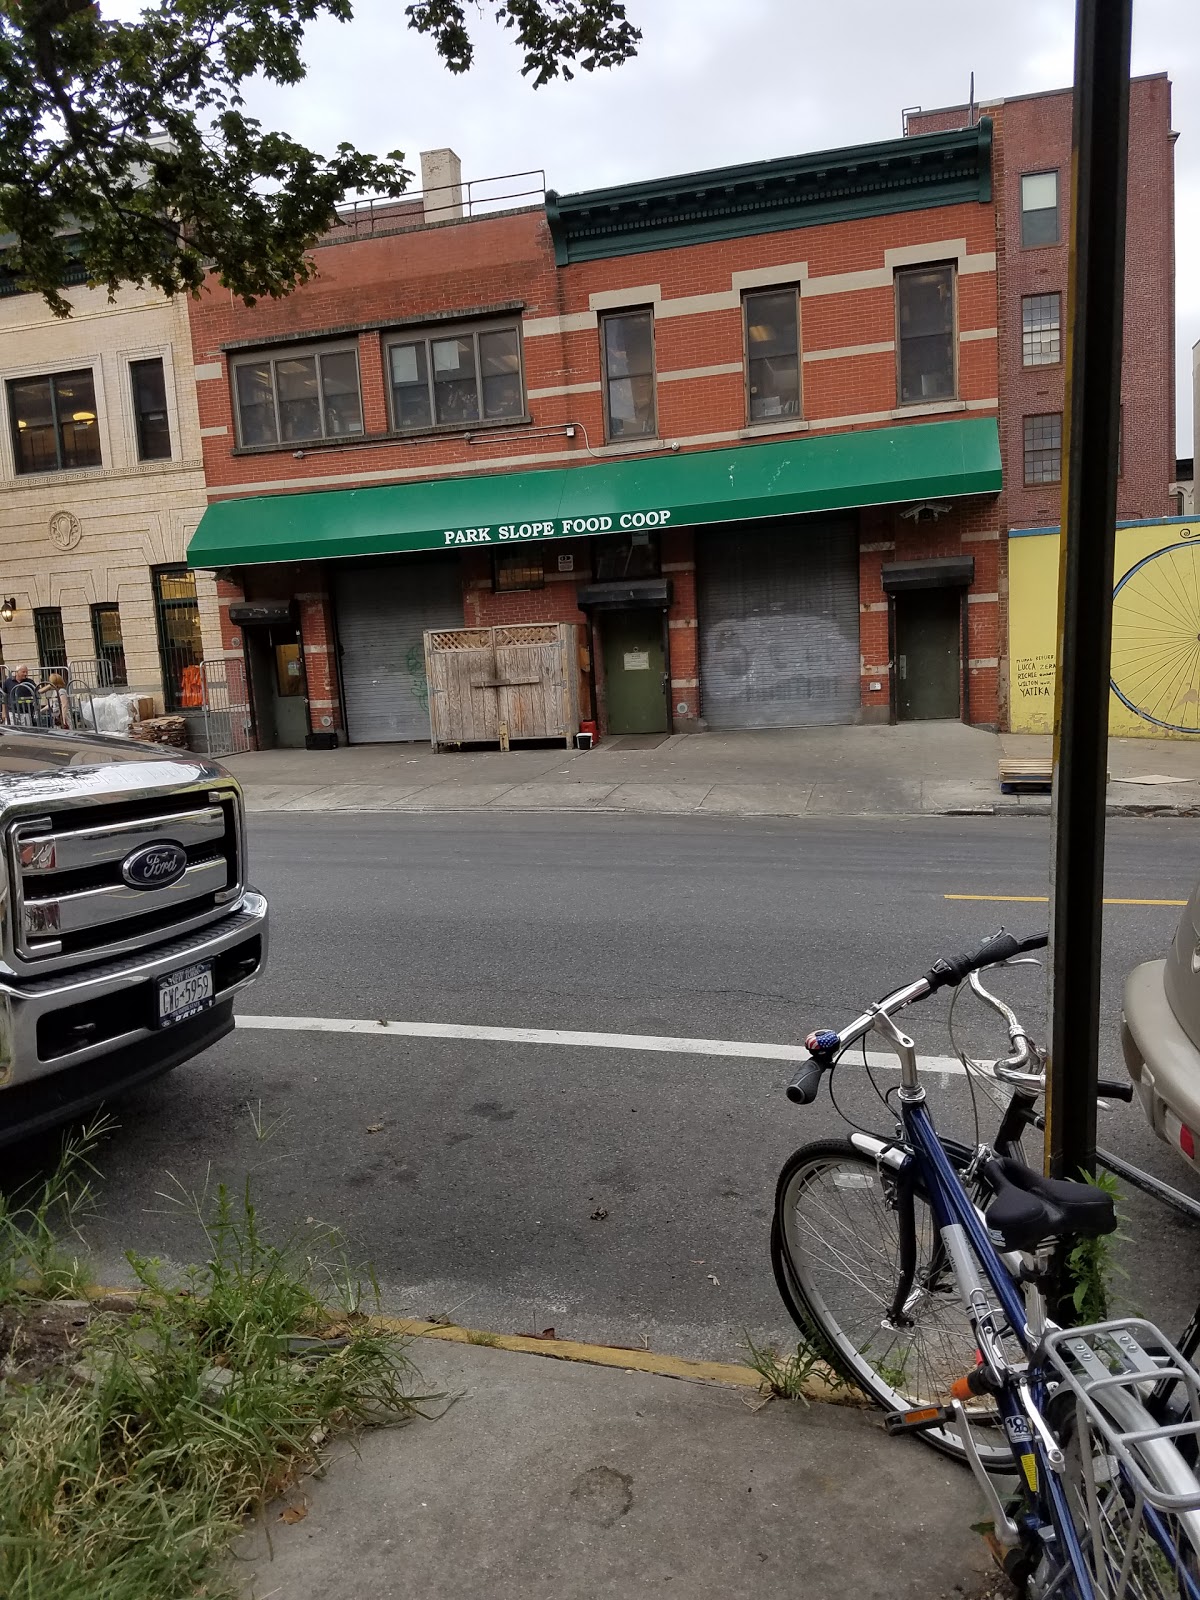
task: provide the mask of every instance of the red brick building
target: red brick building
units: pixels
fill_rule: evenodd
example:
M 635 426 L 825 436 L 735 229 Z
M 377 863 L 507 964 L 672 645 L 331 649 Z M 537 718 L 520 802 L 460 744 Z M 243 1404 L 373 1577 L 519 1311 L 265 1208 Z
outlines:
M 330 729 L 353 741 L 428 737 L 423 630 L 561 621 L 579 625 L 585 705 L 606 733 L 950 716 L 995 725 L 1000 714 L 1001 473 L 992 122 L 969 128 L 572 195 L 500 213 L 464 214 L 456 177 L 427 198 L 352 215 L 315 249 L 316 276 L 287 300 L 246 308 L 212 282 L 191 312 L 209 504 L 188 559 L 220 574 L 227 653 L 247 655 L 260 743 L 293 742 Z
M 997 235 L 1000 427 L 1007 532 L 1058 524 L 1064 447 L 1065 365 L 1069 308 L 1067 301 L 1073 95 L 1067 90 L 905 114 L 906 133 L 917 137 L 963 128 L 984 116 L 992 122 Z M 1173 514 L 1170 487 L 1175 469 L 1175 313 L 1173 133 L 1171 127 L 1171 85 L 1165 73 L 1136 78 L 1131 82 L 1121 427 L 1117 514 L 1120 521 L 1143 521 Z M 1002 585 L 1002 639 L 1008 635 Z

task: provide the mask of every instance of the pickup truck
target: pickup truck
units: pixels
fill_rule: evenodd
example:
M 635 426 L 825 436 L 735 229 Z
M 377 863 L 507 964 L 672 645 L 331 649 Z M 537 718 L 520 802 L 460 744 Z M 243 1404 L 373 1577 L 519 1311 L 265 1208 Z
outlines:
M 262 972 L 267 955 L 268 905 L 248 884 L 242 794 L 236 781 L 208 758 L 107 737 L 5 726 L 0 735 L 0 1145 L 65 1121 L 197 1055 L 232 1029 L 234 997 Z

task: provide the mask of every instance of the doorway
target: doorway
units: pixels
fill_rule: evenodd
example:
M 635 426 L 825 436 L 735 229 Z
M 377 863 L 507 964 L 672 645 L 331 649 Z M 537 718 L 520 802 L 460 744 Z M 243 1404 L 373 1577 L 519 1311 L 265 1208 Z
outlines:
M 897 720 L 958 720 L 962 714 L 962 591 L 954 586 L 902 590 L 894 594 L 895 616 Z
M 669 728 L 662 613 L 655 608 L 607 612 L 602 619 L 603 654 L 608 734 L 666 733 Z
M 268 626 L 246 626 L 244 633 L 255 715 L 258 748 L 304 748 L 309 725 L 302 645 L 297 628 L 292 624 L 272 624 Z

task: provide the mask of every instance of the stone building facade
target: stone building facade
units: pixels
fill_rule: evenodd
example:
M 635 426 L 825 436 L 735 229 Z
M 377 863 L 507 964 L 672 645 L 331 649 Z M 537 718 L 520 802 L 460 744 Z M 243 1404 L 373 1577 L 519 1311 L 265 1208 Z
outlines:
M 17 292 L 0 280 L 0 600 L 12 618 L 0 617 L 0 648 L 6 665 L 63 671 L 80 685 L 123 686 L 155 699 L 157 709 L 176 709 L 189 697 L 182 676 L 209 649 L 220 651 L 220 633 L 215 585 L 210 574 L 192 575 L 186 565 L 186 546 L 206 506 L 187 307 L 149 290 L 122 289 L 114 298 L 85 286 L 67 287 L 72 316 L 56 318 L 38 295 Z

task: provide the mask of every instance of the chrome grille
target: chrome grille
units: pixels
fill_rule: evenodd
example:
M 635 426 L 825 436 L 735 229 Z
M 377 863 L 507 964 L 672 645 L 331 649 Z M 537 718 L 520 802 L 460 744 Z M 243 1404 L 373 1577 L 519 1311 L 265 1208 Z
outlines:
M 239 805 L 235 789 L 67 808 L 14 821 L 8 829 L 8 865 L 13 888 L 8 925 L 14 955 L 21 963 L 63 965 L 133 948 L 154 937 L 198 926 L 225 910 L 242 891 Z M 123 879 L 122 865 L 131 852 L 167 841 L 181 846 L 187 858 L 182 877 L 169 885 L 141 889 Z

